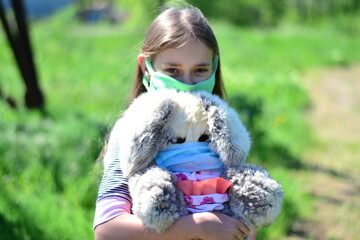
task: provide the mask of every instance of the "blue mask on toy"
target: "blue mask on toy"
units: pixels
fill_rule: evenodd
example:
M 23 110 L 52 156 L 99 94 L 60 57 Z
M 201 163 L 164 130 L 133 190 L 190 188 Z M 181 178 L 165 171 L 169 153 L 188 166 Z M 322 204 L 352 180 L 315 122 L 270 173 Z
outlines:
M 165 168 L 171 171 L 178 172 L 192 172 L 210 170 L 220 170 L 224 169 L 224 164 L 220 161 L 219 157 L 216 153 L 212 152 L 209 146 L 209 142 L 185 142 L 187 143 L 177 144 L 171 145 L 164 150 L 158 152 L 155 158 L 156 163 L 161 167 Z

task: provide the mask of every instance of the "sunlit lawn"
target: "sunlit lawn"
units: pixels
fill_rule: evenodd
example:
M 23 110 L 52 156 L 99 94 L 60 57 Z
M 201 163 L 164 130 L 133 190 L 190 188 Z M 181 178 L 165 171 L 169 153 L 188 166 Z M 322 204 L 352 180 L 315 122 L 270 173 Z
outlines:
M 4 102 L 0 102 L 0 181 L 1 187 L 0 210 L 0 234 L 2 239 L 13 239 L 17 237 L 30 239 L 73 239 L 74 234 L 80 239 L 92 239 L 92 221 L 98 183 L 101 176 L 101 167 L 95 164 L 105 135 L 126 105 L 131 86 L 137 55 L 146 26 L 106 25 L 85 25 L 74 22 L 71 9 L 45 21 L 32 22 L 32 38 L 41 85 L 46 97 L 46 109 L 49 114 L 46 118 L 35 112 L 30 112 L 22 107 L 13 111 Z M 220 45 L 222 70 L 229 97 L 229 102 L 235 107 L 253 132 L 254 149 L 249 161 L 265 165 L 277 180 L 283 183 L 286 194 L 284 212 L 275 225 L 259 234 L 268 239 L 278 239 L 286 233 L 294 218 L 307 213 L 309 201 L 298 186 L 292 184 L 289 167 L 283 162 L 293 157 L 292 167 L 296 166 L 303 150 L 311 137 L 303 118 L 303 112 L 309 104 L 307 95 L 301 83 L 303 74 L 306 70 L 323 66 L 346 65 L 360 60 L 360 36 L 348 35 L 333 28 L 286 26 L 276 29 L 245 29 L 214 21 L 213 26 Z M 0 85 L 4 92 L 14 97 L 21 106 L 24 89 L 3 33 L 0 31 Z

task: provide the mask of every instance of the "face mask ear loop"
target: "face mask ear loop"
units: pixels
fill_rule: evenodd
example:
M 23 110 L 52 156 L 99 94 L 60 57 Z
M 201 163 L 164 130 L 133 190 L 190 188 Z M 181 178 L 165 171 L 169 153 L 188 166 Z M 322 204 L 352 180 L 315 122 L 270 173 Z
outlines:
M 219 59 L 218 55 L 215 55 L 215 57 L 213 61 L 213 69 L 214 75 L 216 71 L 217 71 Z
M 147 58 L 146 57 L 145 62 L 146 68 L 144 73 L 143 76 L 143 84 L 148 91 L 149 91 L 150 87 L 150 81 L 151 75 L 152 75 L 154 71 L 151 64 L 150 60 Z
M 150 88 L 150 81 L 151 75 L 152 75 L 154 71 L 151 64 L 150 60 L 147 58 L 146 57 L 145 62 L 146 68 L 144 73 L 143 76 L 143 81 L 142 81 L 146 89 L 149 90 Z
M 156 71 L 154 70 L 152 65 L 149 59 L 147 58 L 145 59 L 146 69 L 149 73 L 151 75 Z

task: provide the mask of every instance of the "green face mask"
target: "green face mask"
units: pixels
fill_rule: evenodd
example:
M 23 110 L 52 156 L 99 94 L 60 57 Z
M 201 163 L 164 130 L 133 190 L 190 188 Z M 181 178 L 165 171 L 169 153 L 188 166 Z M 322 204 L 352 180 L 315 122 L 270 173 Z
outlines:
M 174 89 L 180 91 L 199 91 L 203 90 L 212 93 L 215 85 L 215 74 L 217 69 L 218 63 L 218 57 L 216 56 L 213 63 L 213 72 L 209 79 L 205 80 L 193 85 L 183 83 L 169 76 L 159 72 L 156 72 L 153 68 L 149 59 L 146 59 L 145 61 L 147 69 L 150 75 L 150 80 L 144 75 L 142 82 L 148 92 L 153 91 L 160 89 Z

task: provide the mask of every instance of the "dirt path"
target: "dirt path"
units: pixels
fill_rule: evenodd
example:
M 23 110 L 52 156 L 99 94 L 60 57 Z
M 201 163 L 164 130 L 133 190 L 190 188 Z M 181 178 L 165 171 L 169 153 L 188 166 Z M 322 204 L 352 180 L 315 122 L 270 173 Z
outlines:
M 360 65 L 346 67 L 339 67 L 309 72 L 305 77 L 305 84 L 312 102 L 311 110 L 309 112 L 309 121 L 319 142 L 304 155 L 304 162 L 310 166 L 308 171 L 300 173 L 297 177 L 306 186 L 306 190 L 314 201 L 314 207 L 310 218 L 304 221 L 300 221 L 294 225 L 294 233 L 301 233 L 289 237 L 289 239 L 310 239 L 353 240 L 360 239 L 360 119 Z

